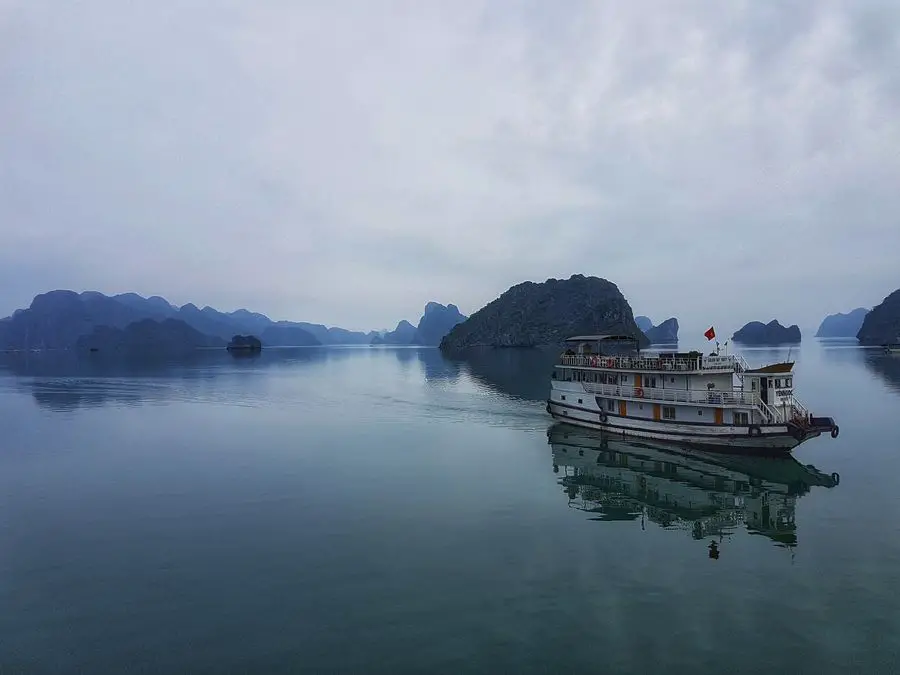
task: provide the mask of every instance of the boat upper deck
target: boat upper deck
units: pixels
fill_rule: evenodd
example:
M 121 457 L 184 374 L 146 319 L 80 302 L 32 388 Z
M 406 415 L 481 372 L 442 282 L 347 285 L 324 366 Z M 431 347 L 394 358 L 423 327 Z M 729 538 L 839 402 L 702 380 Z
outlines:
M 688 353 L 646 353 L 608 355 L 585 353 L 580 354 L 570 353 L 562 354 L 558 365 L 577 367 L 648 372 L 719 373 L 739 373 L 749 369 L 747 362 L 739 355 L 704 355 L 694 352 Z

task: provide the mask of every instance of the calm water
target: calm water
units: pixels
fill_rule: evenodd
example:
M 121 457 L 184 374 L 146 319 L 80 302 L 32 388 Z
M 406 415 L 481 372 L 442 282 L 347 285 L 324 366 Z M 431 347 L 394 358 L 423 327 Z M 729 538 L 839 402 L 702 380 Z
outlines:
M 540 354 L 504 350 L 467 362 L 445 362 L 435 349 L 273 349 L 252 360 L 215 353 L 178 363 L 73 363 L 57 357 L 0 356 L 0 673 L 245 672 L 761 672 L 886 672 L 897 669 L 900 652 L 900 497 L 900 360 L 858 348 L 810 343 L 795 351 L 798 395 L 813 411 L 836 417 L 842 435 L 815 439 L 795 450 L 796 460 L 753 461 L 669 452 L 665 447 L 629 444 L 552 425 L 544 410 L 547 370 Z M 751 363 L 785 356 L 784 351 L 745 351 Z M 719 545 L 719 559 L 708 556 L 712 540 Z

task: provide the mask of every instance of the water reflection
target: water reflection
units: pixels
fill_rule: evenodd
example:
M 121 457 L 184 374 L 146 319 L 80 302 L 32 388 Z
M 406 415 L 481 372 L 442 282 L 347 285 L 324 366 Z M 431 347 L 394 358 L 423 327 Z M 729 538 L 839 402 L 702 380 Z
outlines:
M 18 353 L 0 355 L 0 375 L 7 374 L 15 377 L 15 386 L 30 392 L 39 406 L 49 410 L 63 412 L 112 404 L 130 406 L 177 397 L 188 398 L 193 394 L 212 391 L 207 384 L 219 378 L 239 378 L 242 384 L 237 387 L 239 393 L 248 389 L 252 382 L 264 379 L 266 373 L 276 369 L 290 369 L 343 360 L 366 353 L 358 349 L 322 348 L 273 348 L 248 358 L 235 358 L 224 350 L 199 350 L 191 354 L 169 357 L 160 355 L 90 354 L 71 352 Z
M 881 378 L 892 391 L 900 392 L 900 355 L 892 354 L 886 354 L 878 350 L 867 350 L 864 361 L 866 368 Z
M 833 487 L 840 481 L 837 474 L 828 475 L 789 457 L 758 457 L 736 454 L 719 454 L 694 451 L 656 442 L 637 442 L 580 430 L 563 424 L 555 424 L 547 432 L 552 454 L 554 472 L 563 473 L 560 481 L 572 507 L 588 512 L 597 521 L 641 521 L 642 527 L 649 521 L 667 529 L 685 529 L 696 539 L 729 535 L 742 525 L 751 533 L 765 535 L 778 545 L 792 547 L 797 544 L 795 517 L 795 501 L 814 486 Z
M 404 370 L 407 370 L 416 358 L 416 349 L 408 347 L 389 347 L 387 348 L 379 348 L 382 350 L 387 349 L 394 353 L 396 359 L 400 362 L 401 366 Z
M 437 348 L 423 347 L 415 350 L 427 380 L 444 380 L 454 383 L 458 381 L 460 374 L 462 370 L 462 366 L 460 362 L 446 358 Z
M 510 349 L 495 349 L 473 350 L 459 360 L 465 369 L 473 379 L 488 387 L 511 397 L 531 401 L 544 401 L 548 398 L 552 366 L 559 354 L 558 349 Z
M 832 363 L 858 365 L 865 361 L 867 355 L 868 349 L 860 346 L 856 340 L 851 341 L 835 339 L 821 342 L 821 352 L 825 361 Z
M 105 376 L 176 377 L 188 377 L 216 369 L 228 372 L 289 367 L 299 364 L 343 360 L 369 354 L 360 347 L 293 347 L 289 348 L 268 348 L 256 354 L 238 357 L 224 350 L 200 350 L 176 356 L 157 354 L 100 353 L 96 354 L 71 351 L 52 351 L 33 353 L 0 353 L 0 374 L 7 373 L 20 377 L 101 377 Z

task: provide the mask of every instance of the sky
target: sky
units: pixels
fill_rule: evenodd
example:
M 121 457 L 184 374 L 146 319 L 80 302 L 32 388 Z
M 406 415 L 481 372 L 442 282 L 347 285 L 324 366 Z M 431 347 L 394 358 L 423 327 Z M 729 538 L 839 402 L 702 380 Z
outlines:
M 679 318 L 683 330 L 731 332 L 747 321 L 776 319 L 813 331 L 825 314 L 876 304 L 900 285 L 900 2 L 859 0 L 568 2 L 481 0 L 424 1 L 172 0 L 0 1 L 0 316 L 29 304 L 35 294 L 57 288 L 141 293 L 228 310 L 244 307 L 281 319 L 312 321 L 356 329 L 376 329 L 418 319 L 427 300 L 456 304 L 469 315 L 516 283 L 584 273 L 616 282 L 637 315 Z

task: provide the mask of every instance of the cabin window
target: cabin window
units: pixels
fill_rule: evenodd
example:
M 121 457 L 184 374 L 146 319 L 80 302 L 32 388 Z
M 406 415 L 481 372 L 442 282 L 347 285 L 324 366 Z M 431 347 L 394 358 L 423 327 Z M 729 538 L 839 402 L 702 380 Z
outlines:
M 758 380 L 752 378 L 751 383 L 751 391 L 757 391 L 758 387 Z
M 785 381 L 785 387 L 787 388 L 791 388 L 792 386 L 792 378 L 787 378 Z
M 566 400 L 566 395 L 561 395 L 561 400 Z
M 579 404 L 582 404 L 583 402 L 581 398 L 579 398 L 578 401 Z
M 670 383 L 674 383 L 675 382 L 675 378 L 673 377 L 670 378 Z
M 668 420 L 675 420 L 675 407 L 664 406 L 662 409 L 662 415 L 663 419 Z
M 702 417 L 703 411 L 702 409 L 698 409 L 698 415 Z
M 607 399 L 607 410 L 613 412 L 615 411 L 615 401 L 612 399 Z
M 776 388 L 780 389 L 782 385 L 782 382 L 780 378 L 776 378 L 778 379 L 775 379 L 775 388 Z
M 749 424 L 749 414 L 746 412 L 734 412 L 734 425 L 741 425 L 745 426 Z

